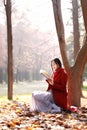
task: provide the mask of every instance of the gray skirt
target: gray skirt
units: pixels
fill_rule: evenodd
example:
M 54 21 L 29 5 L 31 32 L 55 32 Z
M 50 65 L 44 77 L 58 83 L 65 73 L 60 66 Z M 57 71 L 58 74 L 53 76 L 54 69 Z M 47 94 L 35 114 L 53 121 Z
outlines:
M 30 111 L 33 112 L 33 111 L 44 112 L 56 113 L 59 112 L 57 113 L 61 112 L 61 108 L 56 105 L 53 100 L 53 96 L 51 91 L 45 91 L 47 92 L 41 91 L 34 91 L 31 96 L 30 107 Z

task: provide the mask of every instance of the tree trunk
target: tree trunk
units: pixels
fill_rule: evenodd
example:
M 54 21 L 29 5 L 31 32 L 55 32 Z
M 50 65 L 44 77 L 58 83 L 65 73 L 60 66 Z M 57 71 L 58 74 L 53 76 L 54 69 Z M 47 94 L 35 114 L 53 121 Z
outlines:
M 79 23 L 78 18 L 79 20 L 78 11 L 78 1 L 76 0 L 72 0 L 72 4 L 73 10 L 72 9 L 73 19 L 73 30 L 74 44 L 74 62 L 75 60 L 77 55 L 80 49 L 80 36 L 79 27 Z M 79 90 L 81 90 L 81 95 L 80 93 L 81 97 L 84 97 L 82 91 L 82 89 Z M 81 85 L 83 81 L 81 79 Z M 81 87 L 82 88 L 82 84 Z
M 4 0 L 4 3 L 6 12 L 7 26 L 7 36 L 8 50 L 8 99 L 11 100 L 13 95 L 13 63 L 12 48 L 12 30 L 11 15 L 11 0 L 5 0 L 7 1 Z
M 68 60 L 66 51 L 65 38 L 64 29 L 62 17 L 61 8 L 61 0 L 54 0 L 52 1 L 53 3 L 53 8 L 55 21 L 57 33 L 59 42 L 60 50 L 64 66 L 67 72 L 68 76 L 68 104 L 69 106 L 74 105 L 78 107 L 80 107 L 81 102 L 80 101 L 80 95 L 81 89 L 80 91 L 81 85 L 81 80 L 84 69 L 87 59 L 87 39 L 85 39 L 83 46 L 80 50 L 77 56 L 76 55 L 75 65 L 74 63 L 73 67 L 70 67 Z
M 80 90 L 81 86 L 81 78 L 80 71 L 77 71 L 76 67 L 72 67 L 69 75 L 68 86 L 68 102 L 69 106 L 75 105 L 73 106 L 79 106 L 77 107 L 81 106 L 81 99 L 80 101 L 81 93 L 81 88 Z
M 87 1 L 83 0 L 80 0 L 81 2 L 82 9 L 84 22 L 86 32 L 86 36 L 85 36 L 87 39 Z M 82 96 L 83 97 L 84 97 L 82 93 L 81 92 Z M 87 43 L 86 42 L 86 44 L 87 44 Z M 87 62 L 86 61 L 86 63 L 87 63 Z
M 72 0 L 73 14 L 73 30 L 74 44 L 74 59 L 75 61 L 78 51 L 79 53 L 80 47 L 80 39 L 79 41 L 80 37 L 79 28 L 78 15 L 78 1 L 76 0 Z

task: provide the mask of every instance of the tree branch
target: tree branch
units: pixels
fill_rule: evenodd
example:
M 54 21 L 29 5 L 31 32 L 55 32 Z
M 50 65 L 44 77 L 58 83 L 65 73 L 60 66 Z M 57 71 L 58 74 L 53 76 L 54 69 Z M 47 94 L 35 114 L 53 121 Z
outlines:
M 83 72 L 85 65 L 87 62 L 87 1 L 85 0 L 80 0 L 81 2 L 82 11 L 83 15 L 84 22 L 86 33 L 86 34 L 83 41 L 83 45 L 78 54 L 76 59 L 75 66 L 77 66 L 78 67 L 79 65 L 79 71 L 82 73 Z
M 77 67 L 81 73 L 83 72 L 85 65 L 87 62 L 87 36 L 86 36 L 83 42 L 84 42 L 84 43 L 78 54 L 76 59 L 75 66 L 77 66 Z M 79 67 L 78 68 L 78 66 L 79 66 Z
M 7 4 L 7 0 L 3 0 L 4 6 L 8 5 Z
M 82 11 L 83 15 L 84 23 L 86 32 L 87 34 L 87 0 L 80 0 L 81 2 Z

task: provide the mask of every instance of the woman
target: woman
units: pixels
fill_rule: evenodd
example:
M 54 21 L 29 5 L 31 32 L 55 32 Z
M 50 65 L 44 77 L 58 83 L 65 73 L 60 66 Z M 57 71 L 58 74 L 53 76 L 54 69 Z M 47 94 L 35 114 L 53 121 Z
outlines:
M 54 80 L 47 79 L 47 81 L 49 85 L 47 91 L 51 90 L 52 92 L 53 97 L 55 104 L 59 106 L 64 109 L 67 109 L 67 91 L 66 87 L 67 81 L 67 75 L 65 71 L 62 67 L 60 60 L 57 58 L 55 58 L 55 59 L 51 61 L 51 67 L 53 71 L 52 78 Z
M 30 106 L 30 111 L 48 112 L 54 113 L 62 111 L 61 110 L 61 108 L 66 110 L 67 108 L 67 92 L 66 88 L 67 80 L 67 75 L 64 69 L 62 68 L 60 60 L 57 58 L 56 58 L 52 60 L 51 63 L 51 67 L 53 72 L 52 77 L 51 79 L 46 79 L 46 80 L 48 84 L 48 88 L 46 92 L 39 91 L 35 92 L 32 93 L 32 98 Z

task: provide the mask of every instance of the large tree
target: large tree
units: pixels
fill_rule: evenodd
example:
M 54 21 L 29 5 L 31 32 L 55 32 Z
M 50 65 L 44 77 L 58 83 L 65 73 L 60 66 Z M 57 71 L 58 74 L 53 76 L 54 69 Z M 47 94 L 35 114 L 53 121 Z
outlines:
M 68 105 L 74 105 L 78 107 L 81 105 L 80 96 L 81 88 L 81 84 L 82 76 L 84 69 L 87 59 L 87 38 L 85 38 L 84 43 L 82 47 L 77 55 L 73 66 L 70 66 L 67 56 L 66 48 L 66 44 L 64 31 L 64 27 L 62 18 L 61 5 L 61 0 L 52 0 L 53 6 L 54 15 L 56 28 L 57 32 L 58 38 L 60 49 L 61 54 L 64 66 L 67 72 L 68 76 Z M 84 12 L 83 17 L 84 15 L 85 20 L 84 20 L 86 25 L 87 25 L 86 23 L 87 19 L 86 18 L 85 19 L 87 10 L 85 8 L 85 12 L 83 11 Z M 84 10 L 85 3 L 87 3 L 85 0 L 81 0 L 83 1 L 82 3 L 82 7 Z
M 8 99 L 11 100 L 13 95 L 12 93 L 13 91 L 13 60 L 12 49 L 13 51 L 12 46 L 12 29 L 11 14 L 11 0 L 4 0 L 4 4 L 6 13 L 7 29 L 7 36 L 8 50 Z
M 74 48 L 74 60 L 75 60 L 80 49 L 80 35 L 79 22 L 79 9 L 78 0 L 72 0 L 72 8 L 73 6 L 72 12 L 73 20 L 72 18 L 73 22 L 73 34 Z M 81 91 L 81 97 L 84 97 L 82 92 L 82 88 Z M 83 84 L 83 78 L 82 80 L 82 84 Z M 82 86 L 83 86 L 84 85 L 82 85 Z

